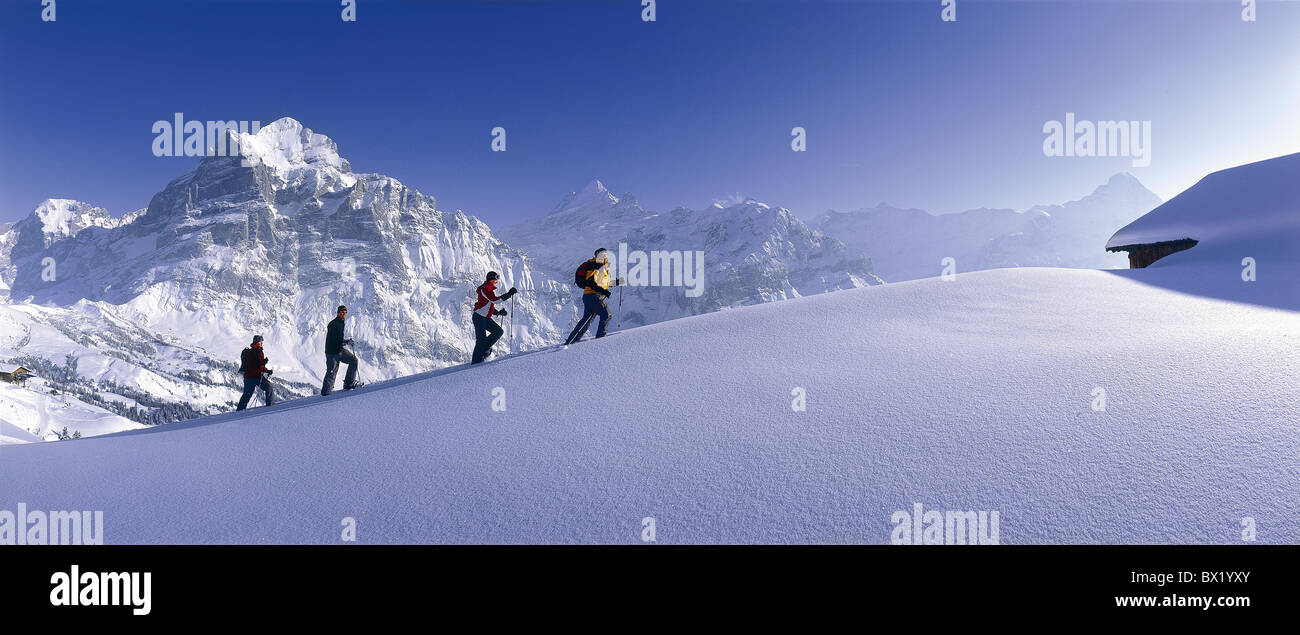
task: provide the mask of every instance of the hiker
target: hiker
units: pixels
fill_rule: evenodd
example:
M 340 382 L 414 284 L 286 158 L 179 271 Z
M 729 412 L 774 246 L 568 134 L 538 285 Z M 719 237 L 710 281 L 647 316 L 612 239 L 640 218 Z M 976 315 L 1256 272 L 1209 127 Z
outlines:
M 274 404 L 274 398 L 272 386 L 269 379 L 273 371 L 265 367 L 269 360 L 263 352 L 263 336 L 255 335 L 250 346 L 242 351 L 240 371 L 244 378 L 244 385 L 243 392 L 236 409 L 238 411 L 245 410 L 256 389 L 261 388 L 263 392 L 266 407 Z
M 586 334 L 593 319 L 599 316 L 596 339 L 606 336 L 607 325 L 610 314 L 605 301 L 612 294 L 609 290 L 611 286 L 608 268 L 608 252 L 604 247 L 595 250 L 594 257 L 581 264 L 575 274 L 575 284 L 583 288 L 583 298 L 584 314 L 566 340 L 565 345 L 576 343 Z M 621 279 L 615 279 L 612 286 L 618 286 L 623 283 Z
M 343 347 L 354 343 L 352 339 L 344 337 L 344 324 L 348 310 L 346 306 L 342 305 L 337 307 L 336 318 L 328 323 L 325 348 L 326 360 L 326 370 L 321 392 L 324 397 L 333 392 L 338 368 L 340 361 L 348 366 L 344 381 L 343 390 L 351 390 L 359 386 L 357 382 L 357 371 L 358 361 L 356 356 L 349 350 Z
M 472 355 L 471 364 L 481 363 L 490 355 L 492 347 L 503 333 L 502 329 L 491 316 L 505 316 L 508 312 L 503 308 L 496 311 L 494 303 L 507 301 L 517 293 L 517 289 L 513 287 L 498 297 L 494 291 L 500 283 L 497 272 L 489 271 L 485 280 L 476 290 L 477 296 L 472 315 L 476 343 Z

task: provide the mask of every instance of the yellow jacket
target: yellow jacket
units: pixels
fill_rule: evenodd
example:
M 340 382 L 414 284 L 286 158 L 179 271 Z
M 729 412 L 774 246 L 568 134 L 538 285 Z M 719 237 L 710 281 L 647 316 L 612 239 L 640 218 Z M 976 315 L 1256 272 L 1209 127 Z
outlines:
M 610 285 L 610 279 L 608 266 L 602 265 L 593 258 L 588 261 L 590 264 L 586 273 L 586 278 L 590 283 L 584 287 L 584 295 L 596 293 L 591 287 L 591 283 L 602 289 L 608 289 Z

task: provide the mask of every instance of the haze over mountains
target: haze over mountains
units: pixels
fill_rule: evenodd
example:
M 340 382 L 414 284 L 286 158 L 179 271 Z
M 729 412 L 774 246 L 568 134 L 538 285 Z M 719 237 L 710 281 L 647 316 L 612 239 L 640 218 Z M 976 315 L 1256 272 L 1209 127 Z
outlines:
M 889 282 L 937 276 L 941 273 L 943 258 L 954 258 L 958 272 L 1018 266 L 1043 266 L 1077 268 L 1121 268 L 1129 265 L 1125 256 L 1105 252 L 1105 244 L 1113 232 L 1159 205 L 1161 200 L 1129 173 L 1119 173 L 1081 199 L 1058 205 L 1038 205 L 1022 212 L 1008 209 L 975 209 L 960 213 L 936 215 L 917 209 L 898 209 L 885 204 L 852 212 L 827 211 L 812 223 L 817 229 L 871 255 L 877 275 Z

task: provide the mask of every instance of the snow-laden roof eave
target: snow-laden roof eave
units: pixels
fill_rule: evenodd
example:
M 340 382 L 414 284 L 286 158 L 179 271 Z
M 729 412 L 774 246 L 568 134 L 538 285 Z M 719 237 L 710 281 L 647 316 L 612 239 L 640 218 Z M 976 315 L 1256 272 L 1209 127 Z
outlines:
M 1107 245 L 1105 249 L 1108 252 L 1131 251 L 1138 248 L 1149 247 L 1158 247 L 1168 245 L 1175 245 L 1190 242 L 1194 244 L 1200 241 L 1190 237 L 1186 237 L 1178 239 L 1157 241 L 1148 243 L 1137 243 L 1122 245 Z

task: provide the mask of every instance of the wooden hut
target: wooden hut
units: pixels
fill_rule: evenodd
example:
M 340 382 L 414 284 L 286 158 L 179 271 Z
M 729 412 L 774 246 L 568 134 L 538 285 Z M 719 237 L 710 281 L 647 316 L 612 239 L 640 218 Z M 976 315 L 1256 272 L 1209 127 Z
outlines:
M 1196 239 L 1186 238 L 1182 239 L 1143 244 L 1137 244 L 1107 247 L 1107 252 L 1117 252 L 1124 251 L 1128 253 L 1130 268 L 1143 268 L 1164 257 L 1177 252 L 1189 249 L 1198 243 Z

